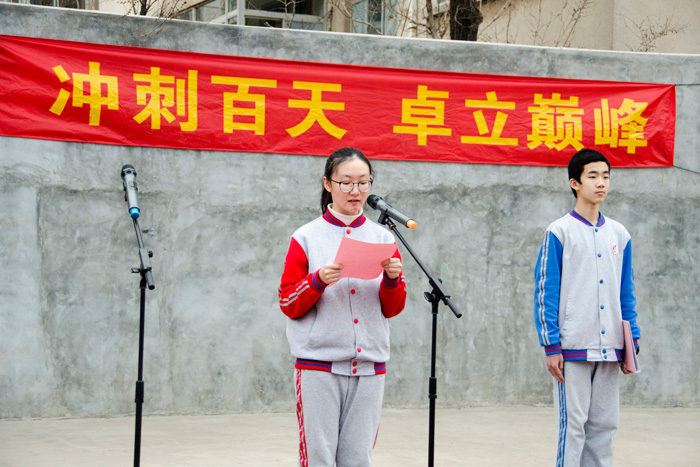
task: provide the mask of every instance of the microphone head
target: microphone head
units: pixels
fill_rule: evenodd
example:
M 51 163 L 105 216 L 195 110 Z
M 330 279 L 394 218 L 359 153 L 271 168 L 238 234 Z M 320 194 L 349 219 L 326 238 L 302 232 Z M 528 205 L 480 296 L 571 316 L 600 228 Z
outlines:
M 123 178 L 125 174 L 128 173 L 133 173 L 135 177 L 136 176 L 136 172 L 134 167 L 132 165 L 128 164 L 127 164 L 123 166 L 121 170 L 121 175 Z
M 366 203 L 371 207 L 375 209 L 377 208 L 377 202 L 383 199 L 377 195 L 373 194 L 370 194 L 367 198 Z

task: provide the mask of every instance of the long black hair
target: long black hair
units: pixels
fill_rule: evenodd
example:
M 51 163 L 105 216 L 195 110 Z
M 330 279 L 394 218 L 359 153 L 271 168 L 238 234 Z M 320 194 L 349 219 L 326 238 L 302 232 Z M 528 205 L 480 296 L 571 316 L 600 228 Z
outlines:
M 374 173 L 370 161 L 359 149 L 346 147 L 335 151 L 327 158 L 324 173 L 325 180 L 331 180 L 334 172 L 341 163 L 354 158 L 360 159 L 368 165 L 370 172 L 370 176 L 373 177 Z M 328 205 L 332 203 L 332 196 L 330 192 L 326 190 L 322 178 L 321 195 L 320 202 L 322 213 L 325 213 Z

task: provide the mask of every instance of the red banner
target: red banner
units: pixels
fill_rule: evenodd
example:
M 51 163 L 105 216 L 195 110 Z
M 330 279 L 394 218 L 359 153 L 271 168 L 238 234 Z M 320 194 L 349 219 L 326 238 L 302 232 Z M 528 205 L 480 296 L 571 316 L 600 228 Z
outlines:
M 502 76 L 291 61 L 112 46 L 0 35 L 0 135 L 8 136 L 119 145 L 292 154 L 327 155 L 339 147 L 356 146 L 372 159 L 530 165 L 566 165 L 573 152 L 587 146 L 605 152 L 615 167 L 660 167 L 673 165 L 675 118 L 675 89 L 673 85 Z

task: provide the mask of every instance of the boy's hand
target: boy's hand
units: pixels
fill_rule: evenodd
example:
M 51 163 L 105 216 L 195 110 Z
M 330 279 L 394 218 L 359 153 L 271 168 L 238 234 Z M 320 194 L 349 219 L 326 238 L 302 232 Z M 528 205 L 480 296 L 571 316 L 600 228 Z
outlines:
M 563 370 L 564 362 L 563 355 L 560 353 L 554 354 L 546 356 L 547 369 L 558 382 L 564 382 Z
M 622 362 L 621 365 L 621 369 L 624 375 L 625 374 L 631 374 L 635 372 L 631 370 L 628 370 L 626 365 L 625 362 Z

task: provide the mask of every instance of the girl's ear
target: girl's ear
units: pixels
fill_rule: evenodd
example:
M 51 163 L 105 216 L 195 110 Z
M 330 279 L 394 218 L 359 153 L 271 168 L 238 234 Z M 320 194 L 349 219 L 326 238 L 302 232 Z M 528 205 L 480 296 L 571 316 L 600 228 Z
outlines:
M 325 189 L 330 193 L 332 192 L 331 185 L 330 181 L 324 176 L 323 179 L 323 184 Z

